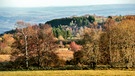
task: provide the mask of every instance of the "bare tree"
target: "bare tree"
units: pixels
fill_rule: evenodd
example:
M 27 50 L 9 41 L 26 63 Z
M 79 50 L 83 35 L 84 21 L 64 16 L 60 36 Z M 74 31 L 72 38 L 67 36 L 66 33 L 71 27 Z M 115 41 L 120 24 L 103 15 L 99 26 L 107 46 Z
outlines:
M 15 25 L 16 27 L 23 36 L 24 37 L 25 45 L 25 60 L 26 68 L 30 67 L 29 66 L 28 61 L 28 32 L 26 30 L 27 27 L 31 25 L 28 23 L 23 22 L 25 21 L 17 21 Z

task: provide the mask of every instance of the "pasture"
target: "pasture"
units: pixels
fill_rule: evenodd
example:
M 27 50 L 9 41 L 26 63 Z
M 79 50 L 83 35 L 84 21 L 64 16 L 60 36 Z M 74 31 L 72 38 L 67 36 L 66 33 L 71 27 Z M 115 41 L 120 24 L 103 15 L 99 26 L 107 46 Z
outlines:
M 131 71 L 127 70 L 129 71 L 125 70 L 49 70 L 45 71 L 0 71 L 0 76 L 134 76 L 135 75 L 135 71 Z

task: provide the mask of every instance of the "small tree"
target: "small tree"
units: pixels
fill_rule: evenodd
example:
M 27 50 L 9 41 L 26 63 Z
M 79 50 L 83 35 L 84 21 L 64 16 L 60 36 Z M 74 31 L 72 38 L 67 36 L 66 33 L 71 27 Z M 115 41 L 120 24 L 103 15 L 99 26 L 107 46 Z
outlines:
M 70 46 L 71 50 L 75 52 L 81 50 L 81 46 L 76 44 L 74 41 L 70 43 Z
M 89 16 L 88 19 L 90 23 L 91 23 L 95 22 L 95 18 L 93 16 Z
M 0 49 L 1 49 L 0 53 L 3 54 L 11 54 L 12 51 L 11 50 L 12 48 L 11 47 L 15 40 L 14 39 L 12 35 L 10 34 L 4 34 L 1 39 L 0 42 Z

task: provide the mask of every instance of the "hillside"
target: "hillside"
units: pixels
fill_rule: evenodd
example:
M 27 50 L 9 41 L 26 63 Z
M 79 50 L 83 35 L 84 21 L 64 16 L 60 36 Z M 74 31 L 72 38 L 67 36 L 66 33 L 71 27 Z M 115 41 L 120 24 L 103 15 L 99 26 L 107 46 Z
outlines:
M 54 19 L 50 21 L 48 21 L 44 24 L 48 24 L 52 26 L 53 27 L 57 27 L 61 25 L 65 25 L 72 26 L 77 25 L 78 27 L 82 26 L 86 26 L 89 25 L 89 22 L 94 22 L 95 20 L 95 18 L 93 16 L 89 15 L 88 16 L 84 16 L 76 17 L 78 16 L 74 17 L 70 17 L 57 19 Z

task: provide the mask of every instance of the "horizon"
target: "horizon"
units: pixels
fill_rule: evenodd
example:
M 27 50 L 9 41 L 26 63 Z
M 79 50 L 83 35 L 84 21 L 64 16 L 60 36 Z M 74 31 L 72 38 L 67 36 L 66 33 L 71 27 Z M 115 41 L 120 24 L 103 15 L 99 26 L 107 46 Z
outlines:
M 39 7 L 41 6 L 31 7 L 0 7 L 1 8 L 54 8 L 57 7 L 55 8 L 59 7 L 57 8 L 62 7 L 62 8 L 65 7 L 80 7 L 93 6 L 103 6 L 116 5 L 135 5 L 135 3 L 133 4 L 104 4 L 92 5 L 79 5 L 75 6 L 77 5 L 67 6 L 43 6 Z
M 70 7 L 75 6 L 83 6 L 98 5 L 108 5 L 123 4 L 135 4 L 135 0 L 123 0 L 125 1 L 121 0 L 112 0 L 114 1 L 102 0 L 103 1 L 96 0 L 92 1 L 88 0 L 79 1 L 77 0 L 71 1 L 73 0 L 63 0 L 65 1 L 61 0 L 39 0 L 41 1 L 35 0 L 1 0 L 0 3 L 0 7 L 13 7 L 24 8 L 39 7 L 67 7 L 72 6 Z

